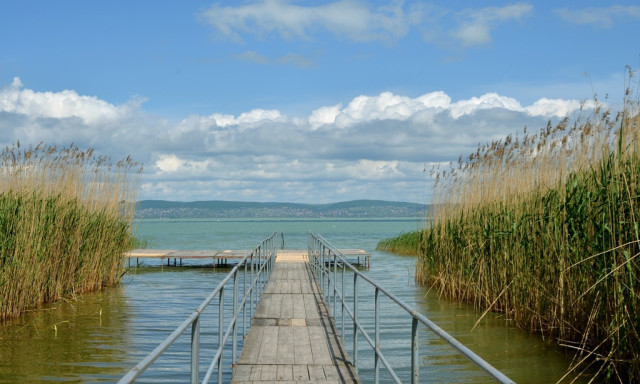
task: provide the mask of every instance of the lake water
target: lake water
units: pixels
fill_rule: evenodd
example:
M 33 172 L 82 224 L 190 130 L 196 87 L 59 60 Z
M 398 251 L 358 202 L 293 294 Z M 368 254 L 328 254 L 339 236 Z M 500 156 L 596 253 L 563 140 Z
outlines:
M 197 307 L 228 271 L 224 269 L 198 268 L 154 268 L 159 262 L 145 261 L 149 267 L 125 275 L 121 286 L 67 300 L 27 314 L 16 320 L 0 326 L 0 383 L 27 382 L 114 382 L 145 356 Z M 486 316 L 473 328 L 482 314 L 467 305 L 451 302 L 415 284 L 413 279 L 415 258 L 374 251 L 378 240 L 421 228 L 422 223 L 418 218 L 394 219 L 319 219 L 139 220 L 135 224 L 137 237 L 148 241 L 148 248 L 181 249 L 251 249 L 274 231 L 284 232 L 286 249 L 306 249 L 307 230 L 320 234 L 338 248 L 359 248 L 371 253 L 371 269 L 365 273 L 422 313 L 486 360 L 518 383 L 553 383 L 563 376 L 571 362 L 571 357 L 547 341 L 510 326 L 508 319 L 492 314 Z M 421 361 L 420 382 L 428 383 L 454 382 L 463 383 L 493 382 L 474 365 L 426 330 L 421 329 Z M 410 321 L 398 315 L 399 311 L 383 301 L 383 350 L 392 364 L 399 367 L 401 376 L 408 377 L 409 361 L 408 353 Z M 180 340 L 167 356 L 162 358 L 140 382 L 185 382 L 188 374 L 188 334 Z M 364 383 L 372 382 L 372 353 L 359 352 L 359 375 Z M 365 290 L 359 298 L 363 323 L 372 324 L 372 306 L 365 307 L 374 293 Z M 210 352 L 217 337 L 204 329 L 201 343 L 205 353 Z M 344 341 L 351 352 L 351 333 L 347 330 Z M 383 373 L 381 382 L 391 382 Z M 208 365 L 203 361 L 200 366 L 204 371 Z

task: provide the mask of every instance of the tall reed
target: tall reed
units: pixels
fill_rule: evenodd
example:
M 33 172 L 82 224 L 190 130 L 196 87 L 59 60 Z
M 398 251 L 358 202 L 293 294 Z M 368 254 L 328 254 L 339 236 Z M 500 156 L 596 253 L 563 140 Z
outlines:
M 424 230 L 416 276 L 419 282 L 436 287 L 449 297 L 474 302 L 479 308 L 501 312 L 517 326 L 554 337 L 561 345 L 577 350 L 575 361 L 567 378 L 589 367 L 596 369 L 594 381 L 625 382 L 640 382 L 640 163 L 640 120 L 638 99 L 627 90 L 623 110 L 614 115 L 595 100 L 593 112 L 585 118 L 586 110 L 572 124 L 567 118 L 554 125 L 550 124 L 533 135 L 525 130 L 523 137 L 514 136 L 479 147 L 477 151 L 449 168 L 434 170 L 435 185 L 432 225 Z
M 130 230 L 134 211 L 140 166 L 128 157 L 114 165 L 107 157 L 96 155 L 92 149 L 83 152 L 73 145 L 61 148 L 41 144 L 22 149 L 19 142 L 14 146 L 5 148 L 0 155 L 0 320 L 15 316 L 42 303 L 53 301 L 114 284 L 122 274 L 124 253 L 130 246 Z
M 413 256 L 418 254 L 422 240 L 422 231 L 414 231 L 412 232 L 403 233 L 395 237 L 384 239 L 377 243 L 376 250 L 384 251 L 404 255 L 409 255 Z

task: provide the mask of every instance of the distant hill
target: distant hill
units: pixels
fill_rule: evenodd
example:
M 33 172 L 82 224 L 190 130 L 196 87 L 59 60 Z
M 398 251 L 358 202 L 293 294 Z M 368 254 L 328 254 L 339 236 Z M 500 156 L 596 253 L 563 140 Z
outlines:
M 225 201 L 207 201 L 181 202 L 158 200 L 141 200 L 136 205 L 136 218 L 265 218 L 288 217 L 306 218 L 321 217 L 347 218 L 376 217 L 423 217 L 428 206 L 414 203 L 373 200 L 359 200 L 327 204 L 270 203 Z

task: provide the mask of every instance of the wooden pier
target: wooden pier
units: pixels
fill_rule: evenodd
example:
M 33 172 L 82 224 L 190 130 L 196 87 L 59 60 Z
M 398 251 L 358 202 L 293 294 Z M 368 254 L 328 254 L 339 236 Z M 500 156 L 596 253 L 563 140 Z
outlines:
M 200 260 L 211 260 L 213 263 L 213 268 L 226 266 L 232 263 L 240 260 L 252 252 L 249 250 L 185 250 L 163 249 L 135 249 L 126 253 L 125 256 L 129 261 L 129 266 L 131 266 L 131 260 L 136 259 L 136 265 L 138 265 L 141 259 L 159 259 L 163 267 L 166 259 L 166 265 L 170 267 L 173 260 L 173 266 L 182 266 L 183 259 Z M 342 249 L 340 250 L 346 257 L 354 259 L 352 264 L 362 266 L 366 268 L 370 268 L 370 254 L 361 249 Z M 306 255 L 307 250 L 292 250 L 292 252 L 305 253 Z
M 251 326 L 232 379 L 232 384 L 289 383 L 321 383 L 325 384 L 342 383 L 360 383 L 356 373 L 343 346 L 334 321 L 330 316 L 328 306 L 312 273 L 306 250 L 282 250 L 278 253 L 271 277 L 262 296 L 255 314 L 251 321 Z

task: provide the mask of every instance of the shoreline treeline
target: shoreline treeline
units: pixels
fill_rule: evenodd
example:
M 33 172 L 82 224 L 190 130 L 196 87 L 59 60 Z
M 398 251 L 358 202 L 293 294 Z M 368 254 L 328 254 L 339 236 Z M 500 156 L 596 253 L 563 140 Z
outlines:
M 115 164 L 107 157 L 96 155 L 92 149 L 82 151 L 73 145 L 64 148 L 42 145 L 21 148 L 19 143 L 3 150 L 0 157 L 0 320 L 11 318 L 40 304 L 55 301 L 115 284 L 123 274 L 123 258 L 131 243 L 131 227 L 141 166 L 128 157 Z

